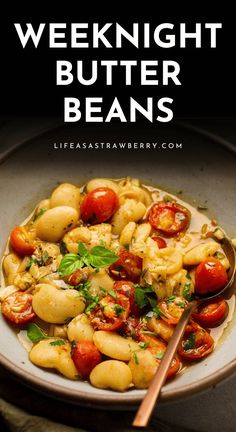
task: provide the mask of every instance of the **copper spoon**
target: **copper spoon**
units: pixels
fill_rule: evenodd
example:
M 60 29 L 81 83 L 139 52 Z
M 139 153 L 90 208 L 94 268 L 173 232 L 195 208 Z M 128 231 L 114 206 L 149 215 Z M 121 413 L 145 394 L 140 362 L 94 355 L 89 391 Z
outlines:
M 137 412 L 132 425 L 138 427 L 145 427 L 147 426 L 153 411 L 158 397 L 162 387 L 165 382 L 168 371 L 186 327 L 192 312 L 201 304 L 211 299 L 213 299 L 226 292 L 232 285 L 234 280 L 236 268 L 236 257 L 234 248 L 230 240 L 225 237 L 220 242 L 223 249 L 230 263 L 230 269 L 228 275 L 228 283 L 223 289 L 215 294 L 197 298 L 187 304 L 176 327 L 155 375 L 143 400 Z

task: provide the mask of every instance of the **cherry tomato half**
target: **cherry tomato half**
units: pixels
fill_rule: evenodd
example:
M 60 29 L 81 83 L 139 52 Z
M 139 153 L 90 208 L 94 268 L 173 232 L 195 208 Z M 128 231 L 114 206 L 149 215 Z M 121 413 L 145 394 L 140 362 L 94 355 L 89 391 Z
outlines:
M 82 203 L 81 208 L 81 217 L 83 221 L 92 224 L 96 224 L 104 222 L 110 219 L 111 217 L 119 207 L 119 200 L 117 195 L 112 189 L 105 187 L 101 187 L 96 189 L 95 189 L 86 195 Z
M 158 236 L 152 236 L 152 238 L 155 242 L 156 241 L 157 244 L 159 249 L 162 249 L 167 247 L 167 243 L 166 242 L 162 237 Z
M 12 247 L 18 254 L 23 255 L 32 255 L 36 248 L 36 244 L 35 246 L 30 240 L 29 236 L 25 227 L 17 226 L 12 231 L 10 235 L 10 243 Z
M 167 344 L 162 341 L 154 336 L 143 334 L 141 334 L 139 340 L 144 342 L 147 344 L 147 348 L 153 355 L 156 359 L 158 364 L 160 364 L 162 358 L 166 350 L 167 346 Z M 179 358 L 176 354 L 173 359 L 170 367 L 168 372 L 167 379 L 171 378 L 173 376 L 177 373 L 180 368 L 180 362 Z
M 24 292 L 16 292 L 11 294 L 4 299 L 2 303 L 2 312 L 5 317 L 12 322 L 16 324 L 23 324 L 33 320 L 36 316 L 33 310 L 32 305 L 32 295 Z
M 82 340 L 75 345 L 72 350 L 72 359 L 78 371 L 83 378 L 88 378 L 89 375 L 93 368 L 102 361 L 102 357 L 101 354 L 93 342 L 85 340 Z
M 194 361 L 202 358 L 206 356 L 211 353 L 214 347 L 214 340 L 207 331 L 194 323 L 194 327 L 189 326 L 189 327 L 185 333 L 184 337 L 181 342 L 178 349 L 178 353 L 185 359 L 190 361 Z
M 161 318 L 166 322 L 171 325 L 177 325 L 178 322 L 180 318 L 187 303 L 186 300 L 181 297 L 173 296 L 169 297 L 169 298 L 159 301 L 158 305 L 159 305 L 160 310 L 161 314 Z
M 135 283 L 139 282 L 142 270 L 142 258 L 126 250 L 124 250 L 118 254 L 119 258 L 116 262 L 117 263 L 112 264 L 109 268 L 110 275 L 115 279 L 119 280 L 126 279 Z
M 149 211 L 148 215 L 148 219 L 149 223 L 153 226 L 153 228 L 159 231 L 165 235 L 170 237 L 174 236 L 180 232 L 185 231 L 188 227 L 190 222 L 191 214 L 189 210 L 181 205 L 175 202 L 167 202 L 161 201 L 153 205 Z
M 226 317 L 228 315 L 229 309 L 227 302 L 223 299 L 216 299 L 216 300 L 198 307 L 197 312 L 192 313 L 192 316 L 200 325 L 211 328 L 220 325 Z
M 220 261 L 216 258 L 210 257 L 205 260 L 201 263 L 200 263 L 196 269 L 195 276 L 195 292 L 198 294 L 205 294 L 218 291 L 224 287 L 227 283 L 228 279 L 227 273 L 224 267 Z
M 121 294 L 122 294 L 128 297 L 130 304 L 130 310 L 131 314 L 135 315 L 139 315 L 140 313 L 140 309 L 138 305 L 135 300 L 135 288 L 133 283 L 129 281 L 116 281 L 114 285 L 114 290 Z
M 96 307 L 91 313 L 90 317 L 90 321 L 96 330 L 97 329 L 107 331 L 116 331 L 122 327 L 124 321 L 128 318 L 130 311 L 130 303 L 128 297 L 124 295 L 117 292 L 115 297 L 108 295 L 101 299 L 99 303 Z

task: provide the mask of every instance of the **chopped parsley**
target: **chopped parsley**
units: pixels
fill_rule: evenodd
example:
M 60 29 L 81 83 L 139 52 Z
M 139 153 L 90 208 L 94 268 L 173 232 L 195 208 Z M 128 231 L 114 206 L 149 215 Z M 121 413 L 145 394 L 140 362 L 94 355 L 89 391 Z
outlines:
M 213 256 L 218 259 L 220 260 L 225 258 L 225 256 L 222 252 L 218 251 L 217 250 Z
M 65 345 L 65 341 L 61 339 L 60 339 L 58 340 L 57 340 L 50 342 L 50 345 L 54 346 L 58 346 Z
M 40 212 L 36 213 L 33 219 L 33 223 L 34 222 L 46 212 L 47 210 L 47 209 L 43 207 L 38 211 Z
M 156 333 L 151 331 L 142 331 L 142 334 L 151 335 L 152 336 L 159 337 L 159 334 Z
M 32 265 L 37 263 L 37 261 L 35 257 L 34 256 L 30 256 L 28 259 L 26 267 L 26 270 L 31 268 Z
M 149 345 L 151 343 L 142 341 L 138 343 L 140 344 L 139 345 L 141 349 L 146 349 Z
M 147 284 L 143 285 L 137 284 L 135 286 L 135 300 L 138 305 L 141 309 L 148 305 L 152 305 L 150 306 L 153 307 L 156 305 L 156 298 L 152 297 L 154 296 L 156 297 L 155 293 L 153 289 L 152 285 Z
M 192 297 L 190 289 L 191 289 L 191 282 L 186 282 L 188 283 L 185 283 L 183 291 L 183 296 L 187 301 L 191 301 Z
M 118 304 L 114 304 L 113 306 L 116 316 L 118 316 L 124 312 L 125 312 L 125 308 Z
M 154 357 L 161 360 L 163 357 L 165 353 L 162 351 L 154 355 Z
M 195 348 L 195 341 L 196 337 L 195 333 L 191 333 L 189 337 L 184 341 L 183 346 L 183 350 L 186 351 L 190 350 Z
M 136 352 L 134 351 L 133 350 L 133 354 L 135 362 L 138 366 L 139 363 L 139 360 Z
M 170 202 L 177 201 L 175 199 L 168 195 L 164 195 L 166 196 L 163 196 L 163 201 L 167 203 Z
M 166 298 L 167 305 L 168 304 L 173 303 L 175 301 L 176 297 L 176 296 L 173 295 Z

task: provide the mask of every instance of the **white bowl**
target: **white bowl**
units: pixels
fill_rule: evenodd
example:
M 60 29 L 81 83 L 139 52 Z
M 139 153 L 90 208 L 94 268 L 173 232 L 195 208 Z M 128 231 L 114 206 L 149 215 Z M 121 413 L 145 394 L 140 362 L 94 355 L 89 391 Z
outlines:
M 179 126 L 171 126 L 168 130 L 163 128 L 146 137 L 141 130 L 127 133 L 125 141 L 156 142 L 171 141 L 183 143 L 183 150 L 100 151 L 94 150 L 88 151 L 80 150 L 62 151 L 53 149 L 53 142 L 73 141 L 88 142 L 117 142 L 125 140 L 119 133 L 114 136 L 104 134 L 99 138 L 94 131 L 84 131 L 61 129 L 53 130 L 22 144 L 17 151 L 11 153 L 1 162 L 0 179 L 1 189 L 0 193 L 1 203 L 0 225 L 1 229 L 1 253 L 4 249 L 8 233 L 13 226 L 23 221 L 40 199 L 47 197 L 58 182 L 66 181 L 81 184 L 95 176 L 119 178 L 126 176 L 135 177 L 171 192 L 183 191 L 181 198 L 194 205 L 207 203 L 209 208 L 208 215 L 216 217 L 230 236 L 235 236 L 236 232 L 234 199 L 236 154 L 228 150 L 218 141 Z M 27 384 L 48 394 L 80 404 L 92 404 L 105 407 L 128 407 L 137 405 L 146 393 L 142 390 L 133 390 L 123 393 L 97 389 L 86 382 L 71 381 L 55 373 L 38 368 L 29 361 L 27 353 L 18 340 L 15 333 L 1 315 L 0 320 L 1 343 L 0 352 L 0 363 Z M 235 318 L 233 318 L 222 339 L 212 354 L 200 362 L 193 365 L 178 375 L 164 386 L 161 393 L 161 400 L 176 399 L 196 392 L 213 385 L 236 371 L 236 353 L 235 349 L 236 331 Z

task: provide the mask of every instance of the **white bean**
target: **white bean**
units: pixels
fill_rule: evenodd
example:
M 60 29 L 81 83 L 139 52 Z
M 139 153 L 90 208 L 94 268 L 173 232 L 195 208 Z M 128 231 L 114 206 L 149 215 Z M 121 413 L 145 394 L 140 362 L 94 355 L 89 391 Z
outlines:
M 62 183 L 64 184 L 59 185 L 53 192 L 50 199 L 50 207 L 52 208 L 60 206 L 67 206 L 71 207 L 75 209 L 79 212 L 80 206 L 80 190 L 75 185 L 67 183 Z
M 96 178 L 91 180 L 87 183 L 86 188 L 88 193 L 94 190 L 95 189 L 102 187 L 107 187 L 111 189 L 116 193 L 118 194 L 120 189 L 118 184 L 111 180 L 104 178 Z
M 132 380 L 135 387 L 142 389 L 148 388 L 155 374 L 157 367 L 157 363 L 153 355 L 147 350 L 137 352 L 132 356 L 130 361 L 128 365 L 131 371 L 132 375 Z
M 78 315 L 84 311 L 85 305 L 83 298 L 78 295 L 78 291 L 71 289 L 66 290 L 57 288 L 49 284 L 37 284 L 36 287 L 36 291 L 33 297 L 32 305 L 34 310 L 38 317 L 47 322 L 52 323 L 63 324 L 68 318 L 72 318 Z
M 94 330 L 90 323 L 90 322 L 86 314 L 81 314 L 77 316 L 68 324 L 67 333 L 68 338 L 71 342 L 75 340 L 78 341 L 84 340 L 93 341 L 93 338 Z
M 139 345 L 135 342 L 131 340 L 125 338 L 115 333 L 103 331 L 95 331 L 93 338 L 94 343 L 97 347 L 100 352 L 110 357 L 118 360 L 129 361 L 131 357 L 132 351 L 139 349 Z
M 124 363 L 120 361 L 114 360 L 109 360 L 102 362 L 96 366 L 92 371 L 90 375 L 90 380 L 92 385 L 98 388 L 102 388 L 104 389 L 109 388 L 116 391 L 124 391 L 128 389 L 132 382 L 132 376 L 130 368 Z
M 52 242 L 58 242 L 62 239 L 63 235 L 77 224 L 79 216 L 78 211 L 71 207 L 67 206 L 59 206 L 48 210 L 37 220 L 35 224 L 37 236 L 42 240 Z
M 65 376 L 70 379 L 77 379 L 79 374 L 77 370 L 71 357 L 71 347 L 69 343 L 64 340 L 62 345 L 51 345 L 59 339 L 55 338 L 49 338 L 51 339 L 46 339 L 39 342 L 33 347 L 29 354 L 29 357 L 32 362 L 38 366 L 46 368 L 51 368 L 56 369 Z

